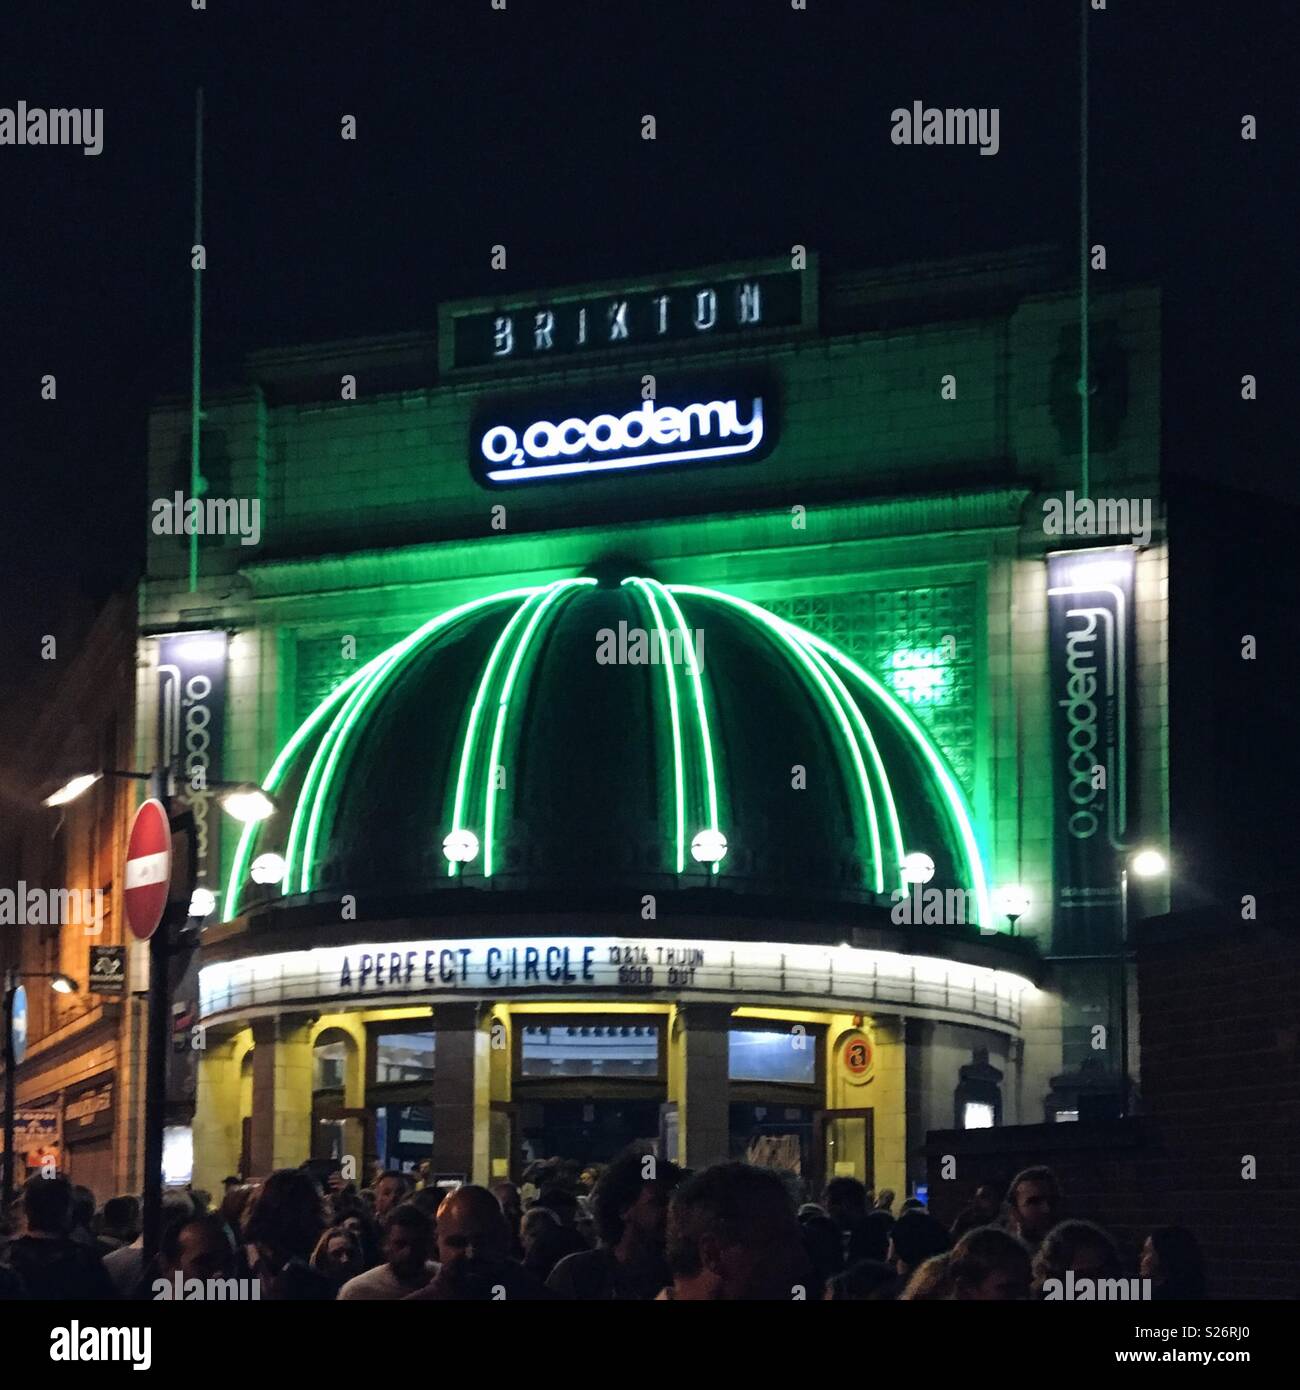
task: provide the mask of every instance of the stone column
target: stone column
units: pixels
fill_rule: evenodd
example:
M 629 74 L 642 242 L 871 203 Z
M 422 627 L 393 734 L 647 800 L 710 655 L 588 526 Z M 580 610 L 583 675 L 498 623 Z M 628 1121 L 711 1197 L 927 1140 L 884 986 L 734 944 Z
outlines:
M 683 1029 L 683 1049 L 678 1100 L 680 1133 L 679 1142 L 680 1161 L 686 1166 L 696 1170 L 727 1160 L 729 1147 L 729 1034 L 732 1010 L 730 1004 L 692 1003 L 677 1006 L 677 1021 Z
M 311 1156 L 312 1074 L 311 1015 L 285 1014 L 253 1021 L 253 1103 L 251 1134 L 251 1163 L 253 1176 L 264 1176 L 278 1168 L 297 1167 Z
M 237 1171 L 241 1145 L 240 1086 L 240 1064 L 243 1053 L 238 1035 L 220 1036 L 210 1028 L 204 1035 L 205 1046 L 197 1064 L 196 1103 L 193 1127 L 194 1187 L 212 1193 L 218 1201 L 224 1177 Z
M 480 1020 L 480 1005 L 455 1003 L 435 1005 L 433 1021 L 436 1041 L 433 1099 L 433 1167 L 435 1172 L 465 1174 L 472 1182 L 486 1184 L 489 1180 L 490 1156 L 490 1037 Z

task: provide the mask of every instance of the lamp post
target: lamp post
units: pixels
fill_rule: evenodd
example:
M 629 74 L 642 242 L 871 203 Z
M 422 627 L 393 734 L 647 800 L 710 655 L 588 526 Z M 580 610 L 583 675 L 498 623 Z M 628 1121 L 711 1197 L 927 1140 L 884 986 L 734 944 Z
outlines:
M 4 980 L 3 1004 L 4 1056 L 5 1063 L 3 1176 L 0 1185 L 3 1204 L 0 1209 L 6 1216 L 14 1198 L 14 1159 L 16 1110 L 15 1089 L 18 1060 L 15 1033 L 15 1005 L 21 986 L 19 970 L 17 966 L 6 969 Z M 77 981 L 61 972 L 23 971 L 28 978 L 44 978 L 50 981 L 52 990 L 62 993 L 75 993 L 78 989 Z
M 1168 861 L 1160 851 L 1152 848 L 1144 848 L 1127 857 L 1121 865 L 1121 927 L 1122 937 L 1118 954 L 1120 1006 L 1120 1050 L 1121 1056 L 1120 1091 L 1121 1117 L 1128 1117 L 1130 1097 L 1128 965 L 1129 941 L 1129 899 L 1128 882 L 1130 870 L 1137 878 L 1155 878 L 1168 872 Z
M 162 763 L 150 772 L 114 770 L 74 776 L 43 802 L 48 806 L 62 806 L 75 799 L 102 777 L 148 781 L 150 795 L 166 807 L 172 833 L 183 830 L 190 836 L 188 879 L 178 900 L 184 903 L 185 918 L 170 904 L 149 940 L 150 955 L 146 1057 L 143 1198 L 143 1242 L 146 1260 L 157 1251 L 161 1230 L 162 1169 L 166 1098 L 166 1072 L 169 1043 L 171 992 L 169 973 L 172 926 L 183 920 L 198 924 L 215 906 L 215 895 L 196 886 L 195 821 L 190 807 L 174 808 L 174 774 Z M 216 792 L 224 810 L 241 822 L 264 820 L 277 809 L 274 799 L 255 783 L 211 781 L 202 790 Z

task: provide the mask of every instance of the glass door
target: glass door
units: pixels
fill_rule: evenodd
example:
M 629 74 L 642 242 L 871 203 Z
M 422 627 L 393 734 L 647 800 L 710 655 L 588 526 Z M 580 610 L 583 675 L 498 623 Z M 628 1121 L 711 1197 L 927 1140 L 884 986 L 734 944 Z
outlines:
M 858 1179 L 871 1191 L 874 1186 L 874 1147 L 873 1110 L 869 1108 L 824 1110 L 817 1113 L 815 1124 L 816 1136 L 814 1148 L 821 1165 L 818 1190 L 824 1190 L 825 1184 L 833 1178 L 846 1176 Z

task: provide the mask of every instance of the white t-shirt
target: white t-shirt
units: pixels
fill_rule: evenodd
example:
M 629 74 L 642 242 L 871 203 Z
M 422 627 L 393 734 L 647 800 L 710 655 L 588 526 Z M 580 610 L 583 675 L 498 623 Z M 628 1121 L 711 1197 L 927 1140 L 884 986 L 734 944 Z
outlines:
M 395 1301 L 404 1298 L 421 1286 L 412 1287 L 398 1280 L 389 1264 L 386 1262 L 349 1280 L 343 1284 L 337 1296 L 339 1300 Z M 430 1260 L 425 1267 L 428 1281 L 438 1273 L 440 1266 Z

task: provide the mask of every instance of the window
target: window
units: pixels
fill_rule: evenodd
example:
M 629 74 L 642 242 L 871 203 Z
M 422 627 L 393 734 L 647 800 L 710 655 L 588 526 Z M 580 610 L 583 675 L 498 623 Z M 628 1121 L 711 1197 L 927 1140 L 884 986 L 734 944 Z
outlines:
M 602 1022 L 590 1024 L 536 1024 L 525 1026 L 522 1031 L 520 1076 L 530 1079 L 588 1077 L 642 1078 L 657 1079 L 659 1075 L 659 1026 L 653 1023 L 630 1024 Z
M 436 1036 L 432 1031 L 414 1032 L 379 1033 L 372 1036 L 376 1059 L 375 1084 L 431 1081 L 434 1076 L 435 1050 Z
M 811 1034 L 786 1030 L 732 1030 L 729 1034 L 729 1079 L 733 1081 L 811 1085 L 816 1084 L 817 1039 Z
M 993 1128 L 995 1124 L 995 1113 L 993 1105 L 988 1103 L 972 1101 L 967 1101 L 964 1106 L 963 1121 L 963 1129 L 976 1129 Z
M 313 1091 L 342 1090 L 345 1085 L 345 1072 L 347 1056 L 347 1044 L 340 1040 L 335 1042 L 317 1043 L 313 1050 Z

